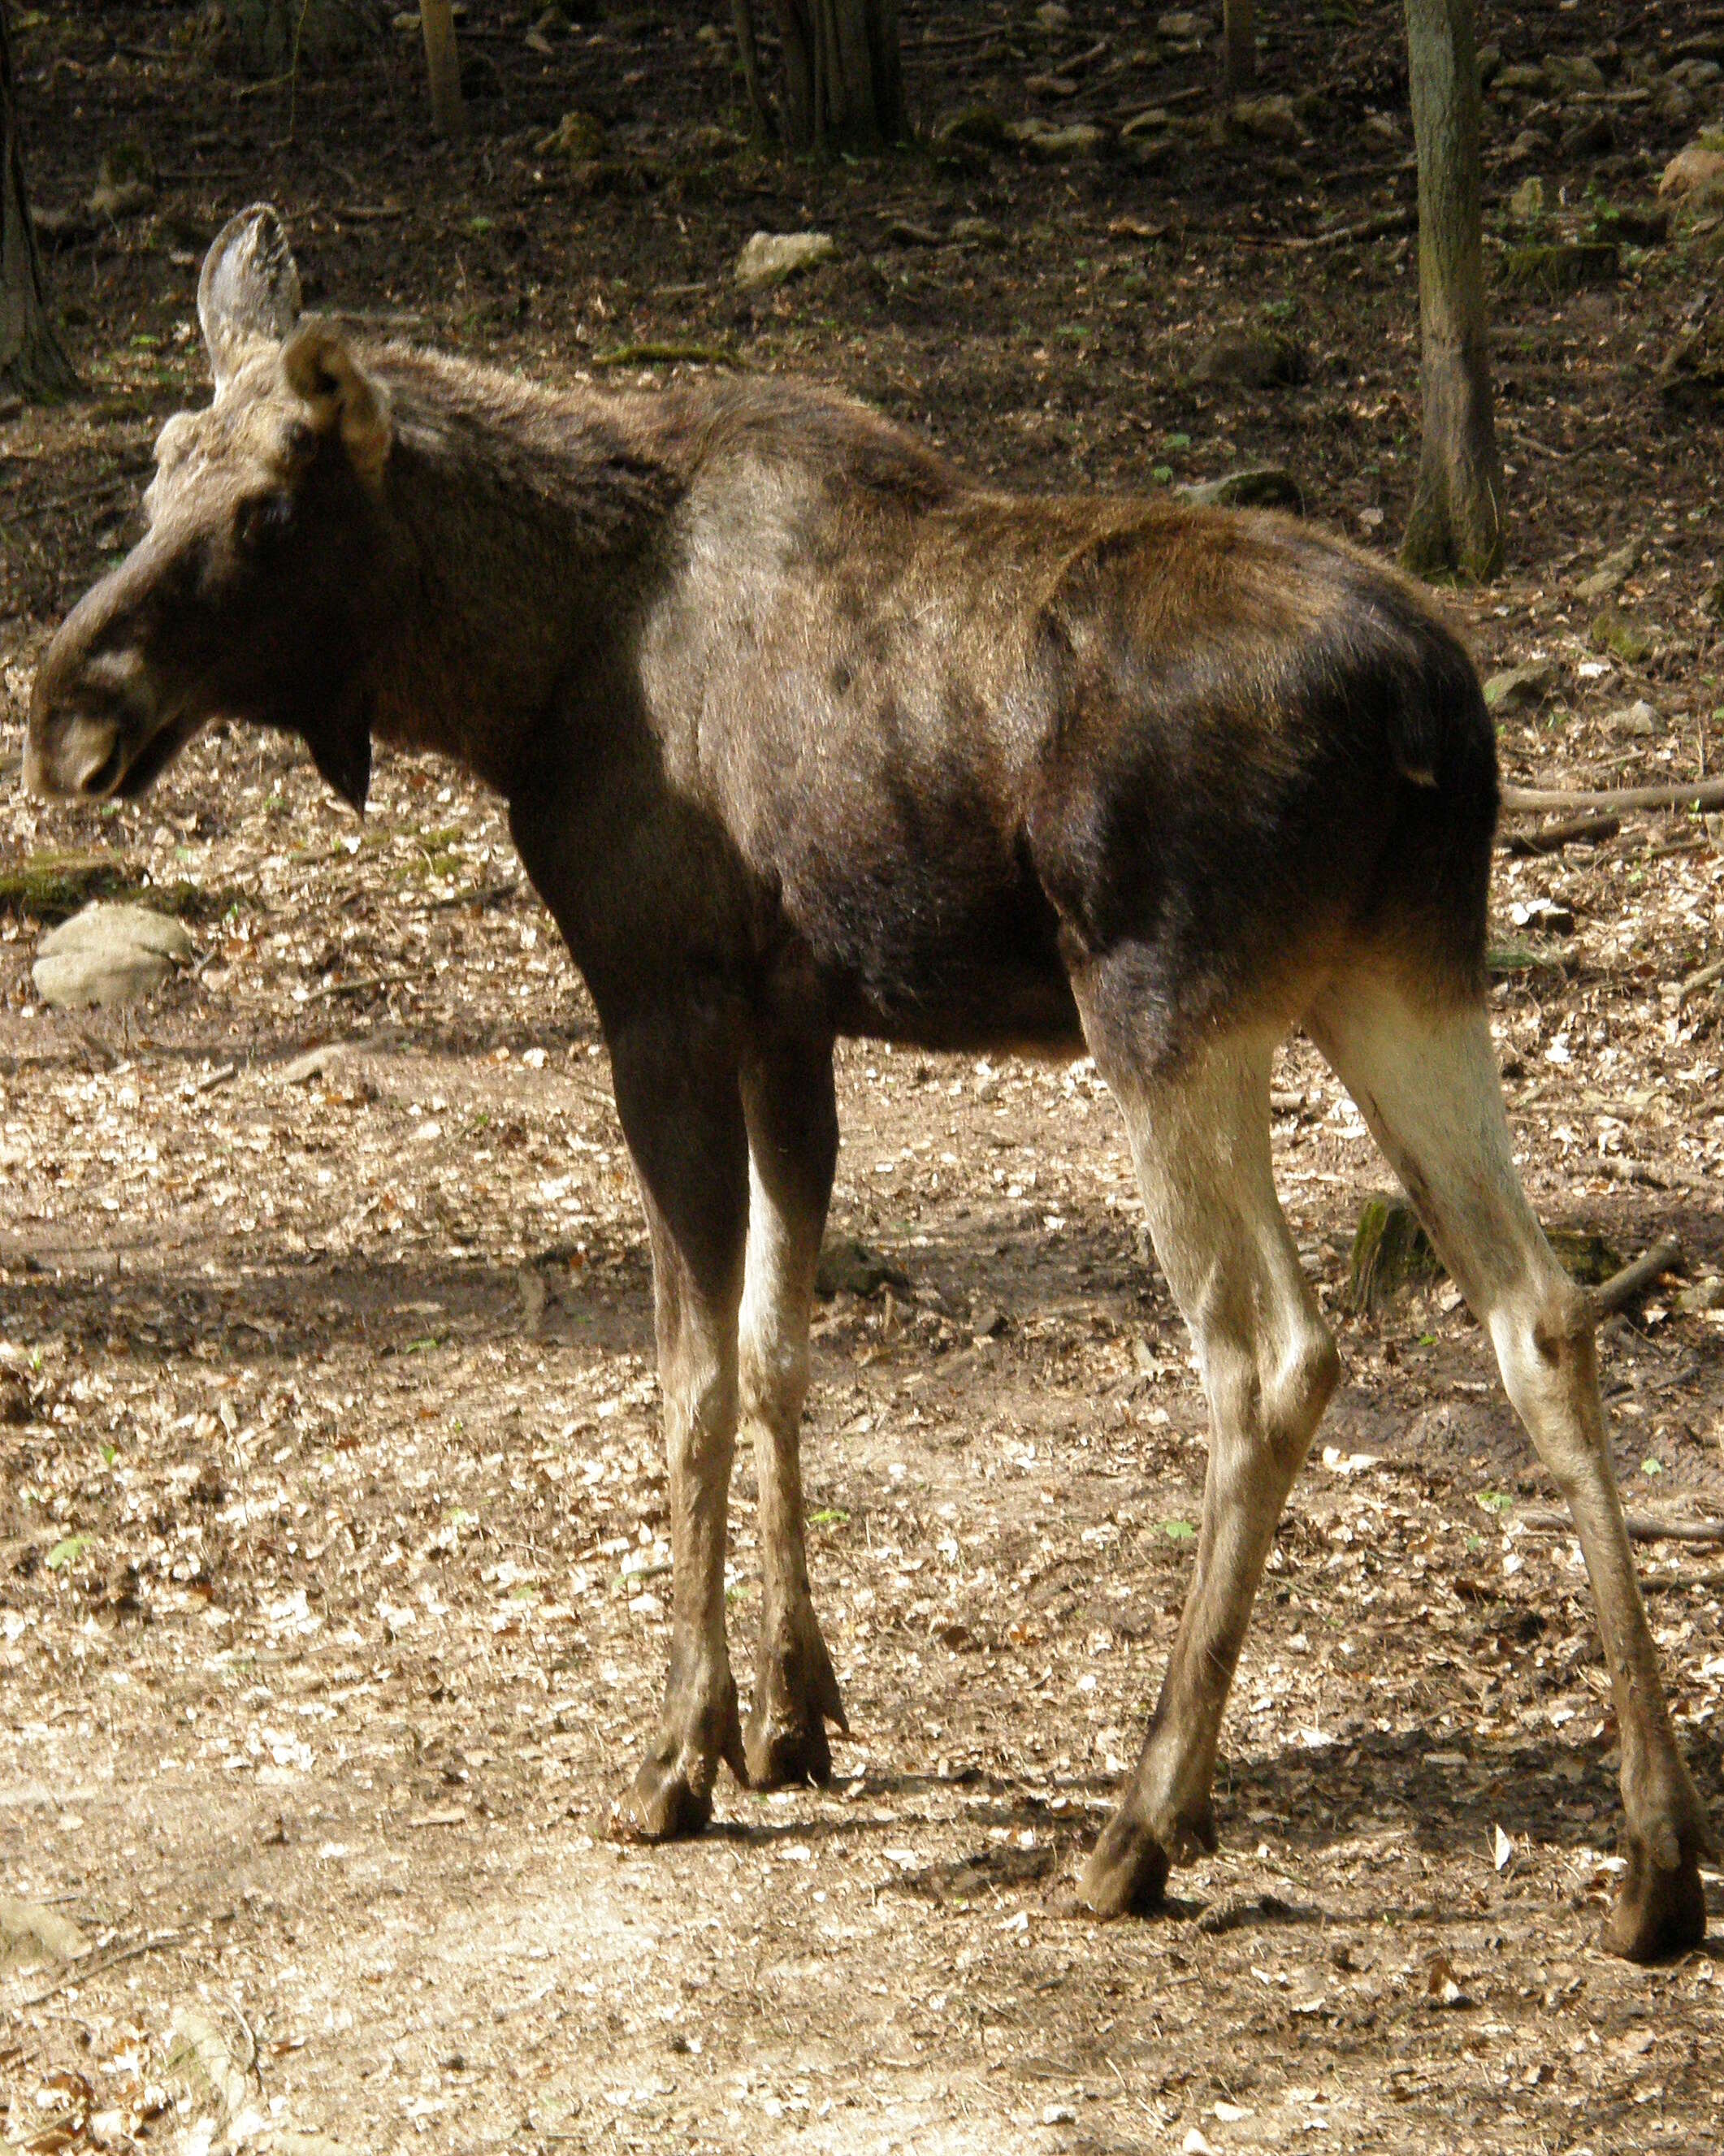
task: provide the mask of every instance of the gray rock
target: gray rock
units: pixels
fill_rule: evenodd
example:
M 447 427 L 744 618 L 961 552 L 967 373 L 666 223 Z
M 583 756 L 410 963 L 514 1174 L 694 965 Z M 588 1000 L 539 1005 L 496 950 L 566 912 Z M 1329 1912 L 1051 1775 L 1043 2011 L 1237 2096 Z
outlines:
M 1059 126 L 1035 116 L 1013 124 L 1007 131 L 1008 137 L 1037 157 L 1049 160 L 1095 153 L 1108 139 L 1106 130 L 1090 122 L 1075 122 Z
M 1308 377 L 1308 356 L 1296 340 L 1282 333 L 1242 329 L 1222 333 L 1199 354 L 1192 371 L 1194 382 L 1260 388 L 1302 383 Z
M 1487 707 L 1493 711 L 1510 711 L 1533 707 L 1542 702 L 1555 685 L 1558 670 L 1555 660 L 1543 660 L 1496 673 L 1485 681 L 1484 693 Z
M 1235 100 L 1231 108 L 1231 120 L 1235 129 L 1255 140 L 1289 144 L 1298 141 L 1301 131 L 1290 96 L 1276 95 Z
M 1572 96 L 1578 93 L 1601 94 L 1606 87 L 1605 77 L 1597 60 L 1586 54 L 1552 54 L 1547 55 L 1543 64 L 1543 72 L 1549 91 L 1559 96 Z
M 1643 699 L 1609 714 L 1604 723 L 1612 732 L 1619 736 L 1643 739 L 1652 737 L 1659 729 L 1659 713 L 1652 704 Z
M 1661 197 L 1708 198 L 1724 198 L 1724 149 L 1710 146 L 1702 139 L 1688 145 L 1666 164 L 1660 180 L 1659 191 Z
M 1639 563 L 1643 547 L 1638 539 L 1627 542 L 1602 558 L 1595 570 L 1577 584 L 1577 594 L 1583 601 L 1595 604 L 1612 596 L 1627 580 Z
M 1536 223 L 1546 213 L 1547 193 L 1545 180 L 1537 176 L 1530 176 L 1517 185 L 1511 195 L 1508 206 L 1510 216 L 1516 223 L 1525 225 Z
M 815 1293 L 826 1300 L 843 1291 L 865 1298 L 888 1286 L 906 1291 L 911 1284 L 906 1275 L 880 1252 L 855 1237 L 832 1235 L 824 1242 L 816 1268 Z
M 758 290 L 777 285 L 833 258 L 837 253 L 836 243 L 829 234 L 810 231 L 782 234 L 758 232 L 751 237 L 738 257 L 735 272 L 736 284 L 745 290 Z
M 181 922 L 138 906 L 97 902 L 41 937 L 32 976 L 44 1001 L 56 1008 L 122 1007 L 141 999 L 162 984 L 173 964 L 188 960 L 195 948 L 192 938 Z
M 1491 87 L 1497 92 L 1516 92 L 1530 95 L 1542 95 L 1547 87 L 1545 69 L 1537 63 L 1521 62 L 1500 66 L 1495 74 Z

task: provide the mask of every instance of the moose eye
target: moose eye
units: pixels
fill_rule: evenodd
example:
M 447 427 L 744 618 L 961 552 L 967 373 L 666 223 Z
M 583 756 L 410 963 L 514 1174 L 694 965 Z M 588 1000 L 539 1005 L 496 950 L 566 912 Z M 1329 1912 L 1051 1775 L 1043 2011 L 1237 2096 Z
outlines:
M 270 492 L 249 497 L 241 502 L 235 513 L 234 531 L 236 543 L 243 549 L 253 552 L 285 535 L 291 522 L 293 505 L 290 497 L 282 493 Z

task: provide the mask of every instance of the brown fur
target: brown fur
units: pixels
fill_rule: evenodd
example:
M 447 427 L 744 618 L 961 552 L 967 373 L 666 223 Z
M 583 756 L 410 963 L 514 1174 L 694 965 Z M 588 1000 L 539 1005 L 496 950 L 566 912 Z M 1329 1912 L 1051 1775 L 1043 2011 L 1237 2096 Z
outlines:
M 849 402 L 776 382 L 723 382 L 634 397 L 541 388 L 416 351 L 367 349 L 298 311 L 296 275 L 273 213 L 237 218 L 213 249 L 199 295 L 218 388 L 211 410 L 168 424 L 141 546 L 73 612 L 39 669 L 28 746 L 33 784 L 84 795 L 141 790 L 206 720 L 223 714 L 300 731 L 331 783 L 362 806 L 373 734 L 454 756 L 505 795 L 519 850 L 593 992 L 653 1240 L 675 1553 L 671 1670 L 662 1725 L 621 1814 L 648 1835 L 700 1826 L 720 1759 L 758 1780 L 825 1774 L 839 1699 L 808 1594 L 798 1453 L 809 1293 L 837 1149 L 830 1054 L 838 1034 L 1095 1054 L 1126 1112 L 1158 1248 L 1204 1359 L 1218 1448 L 1193 1597 L 1134 1787 L 1085 1874 L 1085 1892 L 1106 1910 L 1154 1899 L 1171 1857 L 1207 1833 L 1216 1730 L 1275 1515 L 1334 1384 L 1337 1364 L 1275 1205 L 1268 1154 L 1268 1059 L 1289 1025 L 1320 1018 L 1494 1328 L 1536 1439 L 1575 1466 L 1603 1574 L 1600 1605 L 1644 1727 L 1630 1820 L 1653 1868 L 1623 1938 L 1663 1945 L 1686 1922 L 1703 1819 L 1669 1737 L 1644 1702 L 1657 1685 L 1586 1384 L 1526 1378 L 1520 1345 L 1562 1298 L 1513 1173 L 1478 1016 L 1496 780 L 1493 734 L 1466 655 L 1406 583 L 1300 524 L 1131 498 L 1025 498 L 976 488 L 913 438 Z M 756 1445 L 767 1580 L 752 1715 L 744 1733 L 723 1630 L 726 1496 L 739 1423 Z M 1449 1151 L 1428 1073 L 1448 1068 L 1483 1105 Z

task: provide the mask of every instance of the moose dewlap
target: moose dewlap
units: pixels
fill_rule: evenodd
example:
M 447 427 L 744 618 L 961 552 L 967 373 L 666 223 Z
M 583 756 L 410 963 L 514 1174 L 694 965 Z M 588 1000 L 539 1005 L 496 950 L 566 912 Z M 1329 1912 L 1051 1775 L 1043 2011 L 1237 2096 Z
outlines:
M 299 277 L 278 218 L 253 208 L 213 244 L 198 289 L 216 396 L 162 429 L 141 543 L 69 615 L 38 669 L 27 763 L 37 790 L 85 798 L 139 793 L 217 716 L 298 731 L 331 783 L 362 806 L 375 736 L 457 757 L 506 798 L 518 850 L 592 988 L 650 1229 L 672 1502 L 674 1628 L 664 1712 L 618 1816 L 644 1837 L 697 1831 L 709 1818 L 719 1763 L 755 1785 L 826 1776 L 843 1707 L 809 1593 L 798 1458 L 811 1291 L 838 1147 L 831 1051 L 852 1032 L 946 1047 L 1091 1051 L 1125 1116 L 1156 1250 L 1196 1341 L 1212 1415 L 1212 1459 L 1192 1588 L 1139 1763 L 1079 1883 L 1104 1914 L 1153 1907 L 1172 1864 L 1215 1834 L 1209 1793 L 1224 1705 L 1279 1512 L 1337 1378 L 1338 1362 L 1278 1205 L 1271 1173 L 1270 1071 L 1277 1043 L 1302 1025 L 1348 1087 L 1494 1345 L 1511 1398 L 1570 1503 L 1596 1595 L 1621 1732 L 1627 1867 L 1609 1943 L 1644 1958 L 1702 1937 L 1708 1820 L 1675 1743 L 1610 1467 L 1588 1305 L 1552 1257 L 1515 1173 L 1482 998 L 1485 889 L 1497 796 L 1493 732 L 1470 660 L 1408 585 L 1296 522 L 1120 497 L 1024 497 L 976 487 L 916 439 L 857 406 L 790 383 L 721 382 L 637 396 L 548 390 L 415 350 L 370 347 L 300 307 Z M 744 1725 L 725 1637 L 726 1496 L 739 1425 L 756 1450 L 765 1591 L 751 1707 Z

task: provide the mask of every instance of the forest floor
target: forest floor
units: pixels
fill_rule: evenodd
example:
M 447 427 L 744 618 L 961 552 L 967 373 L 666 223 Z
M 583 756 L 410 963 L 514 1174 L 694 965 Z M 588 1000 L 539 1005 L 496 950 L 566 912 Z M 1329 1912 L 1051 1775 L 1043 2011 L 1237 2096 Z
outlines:
M 451 768 L 386 756 L 361 826 L 286 742 L 218 730 L 138 805 L 71 812 L 24 799 L 14 782 L 30 671 L 53 622 L 127 540 L 161 420 L 208 393 L 192 304 L 202 247 L 235 207 L 268 197 L 287 215 L 314 299 L 548 378 L 664 379 L 615 355 L 673 344 L 848 386 L 1013 485 L 1160 486 L 1270 460 L 1296 472 L 1316 518 L 1387 551 L 1403 523 L 1417 454 L 1416 261 L 1399 7 L 1266 11 L 1264 92 L 1310 93 L 1286 141 L 1214 136 L 1214 6 L 1198 51 L 1136 5 L 906 7 L 910 102 L 925 127 L 972 100 L 1102 126 L 1102 150 L 1042 161 L 1015 145 L 797 169 L 746 144 L 723 9 L 640 10 L 528 44 L 532 9 L 472 4 L 473 136 L 448 150 L 423 126 L 417 40 L 400 33 L 338 78 L 244 87 L 169 5 L 13 10 L 32 178 L 86 400 L 0 417 L 0 2121 L 15 2148 L 916 2151 L 1715 2151 L 1724 2140 L 1721 1945 L 1650 1971 L 1606 1959 L 1596 1943 L 1614 1866 L 1616 1733 L 1577 1546 L 1525 1517 L 1551 1501 L 1468 1314 L 1440 1283 L 1366 1319 L 1347 1306 L 1347 1253 L 1362 1198 L 1388 1179 L 1348 1101 L 1301 1044 L 1276 1074 L 1280 1187 L 1348 1371 L 1280 1534 L 1224 1733 L 1219 1855 L 1178 1873 L 1165 1919 L 1099 1927 L 1074 1902 L 1073 1874 L 1133 1758 L 1183 1589 L 1203 1471 L 1205 1414 L 1166 1288 L 1147 1264 L 1121 1131 L 1094 1071 L 849 1048 L 834 1232 L 883 1253 L 900 1281 L 822 1304 L 806 1450 L 816 1594 L 850 1713 L 833 1788 L 756 1797 L 726 1783 L 702 1840 L 652 1852 L 608 1839 L 608 1810 L 652 1722 L 665 1658 L 665 1514 L 644 1244 L 591 1009 L 485 795 Z M 1545 669 L 1501 730 L 1508 776 L 1591 786 L 1695 774 L 1724 763 L 1719 422 L 1661 396 L 1658 369 L 1718 289 L 1715 231 L 1623 246 L 1614 280 L 1562 297 L 1507 290 L 1512 188 L 1544 177 L 1543 239 L 1649 214 L 1664 162 L 1719 110 L 1720 12 L 1564 3 L 1504 22 L 1506 63 L 1599 54 L 1599 88 L 1501 87 L 1487 100 L 1487 225 L 1512 520 L 1507 573 L 1452 604 L 1485 669 Z M 1603 1353 L 1626 1499 L 1654 1515 L 1724 1512 L 1724 1312 L 1678 1306 L 1724 1266 L 1724 988 L 1682 988 L 1724 949 L 1720 820 L 1666 816 L 1542 857 L 1502 857 L 1492 1004 L 1527 1182 L 1547 1221 L 1601 1232 L 1622 1258 L 1675 1235 L 1684 1268 L 1610 1331 Z M 197 958 L 130 1019 L 45 1010 L 29 969 L 44 921 L 115 886 L 182 911 Z M 1658 1540 L 1642 1562 L 1683 1743 L 1723 1820 L 1724 1554 Z M 740 295 L 731 264 L 753 230 L 829 230 L 835 259 L 776 293 Z M 1202 380 L 1213 341 L 1241 329 L 1296 341 L 1301 381 Z M 743 1463 L 733 1513 L 733 1652 L 752 1667 L 754 1486 Z M 127 145 L 142 150 L 144 200 L 116 222 L 79 207 Z M 603 123 L 603 155 L 577 171 L 541 144 L 571 109 Z M 1605 629 L 1581 582 L 1632 542 Z

